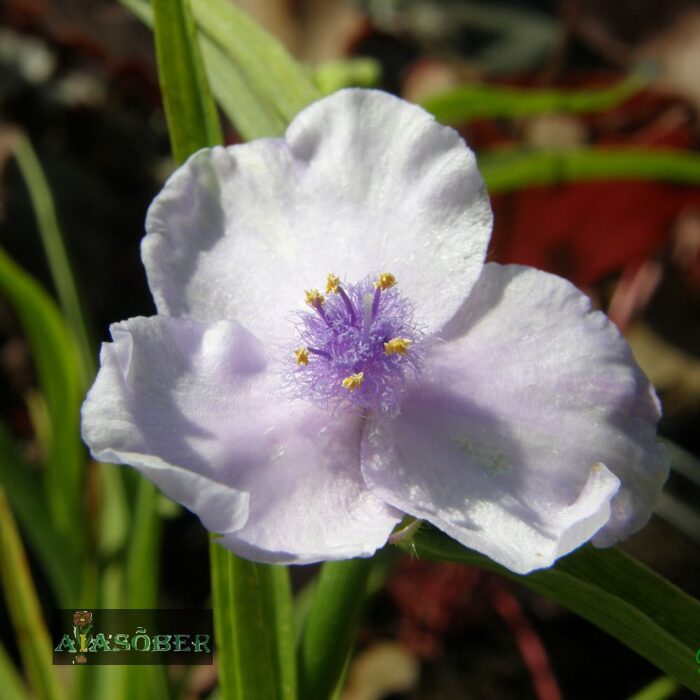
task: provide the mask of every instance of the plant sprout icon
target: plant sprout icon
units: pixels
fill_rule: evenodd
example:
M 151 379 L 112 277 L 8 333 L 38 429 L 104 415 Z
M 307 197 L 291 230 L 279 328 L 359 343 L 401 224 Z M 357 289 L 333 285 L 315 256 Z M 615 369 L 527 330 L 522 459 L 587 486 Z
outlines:
M 76 663 L 83 664 L 87 662 L 87 658 L 84 654 L 87 650 L 87 639 L 92 627 L 93 614 L 88 610 L 74 612 L 72 617 L 73 625 L 73 635 L 76 640 L 79 653 L 75 660 Z

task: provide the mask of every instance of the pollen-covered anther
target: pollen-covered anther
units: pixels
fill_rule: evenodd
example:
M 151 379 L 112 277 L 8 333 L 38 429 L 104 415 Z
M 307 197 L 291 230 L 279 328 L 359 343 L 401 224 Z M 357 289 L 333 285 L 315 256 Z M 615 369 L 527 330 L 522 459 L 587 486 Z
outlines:
M 341 281 L 339 277 L 331 273 L 329 273 L 327 277 L 326 288 L 326 293 L 329 294 L 336 293 L 340 286 Z
M 342 380 L 341 384 L 343 388 L 344 388 L 351 392 L 354 391 L 362 385 L 364 381 L 364 372 L 359 372 L 349 376 Z
M 302 347 L 294 350 L 295 358 L 296 356 L 296 361 L 298 365 L 308 365 L 309 361 L 309 351 L 307 347 Z
M 305 303 L 312 307 L 317 308 L 323 305 L 325 301 L 325 299 L 318 289 L 312 289 L 310 290 L 305 290 Z
M 375 288 L 384 291 L 396 285 L 397 281 L 394 275 L 388 272 L 384 272 L 379 274 L 378 279 L 374 283 Z
M 404 338 L 396 337 L 384 343 L 384 350 L 385 354 L 390 355 L 396 354 L 405 355 L 408 350 L 411 340 Z

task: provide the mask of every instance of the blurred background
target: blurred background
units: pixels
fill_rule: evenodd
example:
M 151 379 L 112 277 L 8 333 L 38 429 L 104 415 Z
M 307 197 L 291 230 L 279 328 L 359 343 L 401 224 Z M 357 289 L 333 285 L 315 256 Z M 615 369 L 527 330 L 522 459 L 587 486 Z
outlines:
M 700 595 L 700 335 L 700 161 L 682 158 L 698 152 L 700 93 L 700 1 L 548 0 L 474 2 L 457 0 L 240 0 L 238 4 L 304 62 L 324 93 L 346 85 L 376 86 L 420 103 L 459 130 L 480 158 L 492 196 L 496 226 L 489 259 L 502 263 L 524 263 L 564 276 L 588 293 L 625 333 L 641 366 L 658 389 L 665 409 L 660 432 L 670 442 L 674 470 L 659 509 L 648 527 L 624 545 L 627 550 L 696 597 Z M 110 322 L 155 312 L 138 254 L 146 208 L 173 166 L 159 94 L 151 32 L 126 7 L 113 0 L 1 0 L 0 5 L 0 248 L 53 295 L 58 294 L 37 223 L 37 201 L 29 196 L 26 168 L 18 167 L 18 145 L 32 144 L 50 189 L 89 327 L 88 340 L 95 357 Z M 554 604 L 492 574 L 460 566 L 400 558 L 392 553 L 374 584 L 346 694 L 346 700 L 556 698 L 631 697 L 659 676 L 659 671 L 619 643 Z M 13 304 L 0 293 L 0 416 L 7 444 L 38 474 L 44 457 L 33 403 L 37 388 L 36 343 L 30 341 Z M 162 578 L 155 601 L 162 607 L 206 606 L 209 592 L 207 535 L 194 517 L 159 501 L 165 521 L 157 549 Z M 30 565 L 43 609 L 60 607 L 35 548 L 29 545 Z M 209 697 L 216 671 L 202 666 L 188 681 L 186 698 Z M 0 633 L 11 657 L 18 651 L 3 607 Z M 625 149 L 673 157 L 626 162 Z M 660 697 L 688 698 L 692 695 L 669 685 Z M 301 589 L 310 572 L 298 568 L 294 581 Z M 231 124 L 225 122 L 228 143 L 241 140 Z M 544 153 L 534 165 L 518 156 Z M 588 157 L 607 152 L 614 158 Z

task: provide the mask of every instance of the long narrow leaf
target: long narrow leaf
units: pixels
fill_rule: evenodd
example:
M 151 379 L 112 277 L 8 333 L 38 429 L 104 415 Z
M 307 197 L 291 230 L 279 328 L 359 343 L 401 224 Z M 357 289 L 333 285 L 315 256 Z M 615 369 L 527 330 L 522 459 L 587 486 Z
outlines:
M 520 88 L 477 84 L 464 86 L 426 99 L 421 105 L 435 116 L 438 120 L 449 125 L 477 118 L 515 118 L 556 112 L 575 113 L 587 113 L 608 110 L 620 104 L 643 88 L 648 82 L 647 75 L 637 72 L 612 87 L 604 89 L 563 90 Z
M 153 0 L 155 41 L 158 70 L 173 154 L 176 160 L 180 163 L 199 148 L 221 144 L 222 137 L 215 106 L 211 98 L 196 37 L 196 32 L 190 12 L 188 0 Z
M 41 611 L 22 543 L 3 490 L 0 487 L 0 574 L 10 617 L 14 629 L 17 634 L 18 645 L 28 679 L 35 697 L 41 700 L 62 700 L 65 696 L 51 662 L 52 644 Z
M 226 0 L 193 0 L 192 6 L 195 18 L 204 35 L 213 41 L 231 60 L 239 72 L 241 79 L 249 87 L 247 98 L 253 93 L 255 100 L 246 99 L 248 104 L 258 104 L 267 111 L 279 114 L 282 129 L 271 133 L 263 133 L 261 129 L 247 137 L 278 136 L 301 109 L 321 97 L 309 76 L 291 57 L 280 43 L 261 28 L 242 11 Z
M 161 530 L 161 519 L 156 508 L 158 493 L 153 484 L 145 479 L 139 479 L 136 505 L 132 527 L 132 535 L 127 554 L 126 604 L 128 608 L 157 608 Z
M 355 559 L 347 561 L 328 562 L 323 565 L 314 594 L 313 602 L 305 622 L 300 642 L 298 667 L 299 679 L 299 694 L 301 698 L 329 698 L 338 684 L 352 649 L 365 597 L 367 582 L 372 566 L 372 559 Z
M 700 694 L 700 678 L 693 657 L 698 646 L 697 631 L 700 627 L 700 603 L 643 565 L 617 549 L 597 550 L 590 546 L 583 547 L 557 563 L 555 567 L 523 576 L 516 575 L 483 556 L 461 546 L 441 533 L 427 527 L 418 532 L 412 541 L 401 546 L 420 557 L 463 563 L 488 569 L 505 575 L 564 606 L 603 629 L 693 691 Z
M 77 552 L 71 547 L 72 543 L 56 536 L 46 506 L 43 491 L 36 488 L 37 476 L 36 471 L 20 457 L 10 435 L 0 423 L 0 481 L 32 550 L 43 567 L 57 599 L 63 608 L 80 605 Z
M 239 67 L 212 39 L 200 32 L 199 41 L 212 92 L 223 111 L 242 137 L 247 140 L 261 137 L 281 134 L 285 129 L 288 122 L 277 109 L 260 101 L 255 91 L 255 87 L 249 83 Z M 126 6 L 149 27 L 153 28 L 153 13 L 149 0 L 120 0 Z
M 264 569 L 265 573 L 261 578 L 264 587 L 263 600 L 270 601 L 264 608 L 268 620 L 266 625 L 271 632 L 271 653 L 273 666 L 276 670 L 277 693 L 280 700 L 295 700 L 297 696 L 297 672 L 295 650 L 294 619 L 294 608 L 289 573 L 285 566 L 268 566 L 256 565 L 260 569 Z
M 61 306 L 69 326 L 74 334 L 81 359 L 81 366 L 84 370 L 83 383 L 86 384 L 94 376 L 96 351 L 91 342 L 76 286 L 66 250 L 50 188 L 38 159 L 31 144 L 24 134 L 16 133 L 14 140 L 14 154 L 28 190 L 31 200 L 43 246 Z
M 280 581 L 272 580 L 280 574 L 273 572 L 274 567 L 256 564 L 239 558 L 213 541 L 210 546 L 210 557 L 212 565 L 212 589 L 214 605 L 216 650 L 222 700 L 270 700 L 294 697 L 295 688 L 289 686 L 293 671 L 281 669 L 279 664 L 289 664 L 288 651 L 281 650 L 279 645 L 288 643 L 291 632 L 291 603 L 288 607 L 288 620 L 282 625 L 274 619 L 280 612 L 276 604 L 280 593 Z M 281 632 L 285 636 L 281 641 L 278 636 Z
M 574 149 L 566 151 L 532 151 L 511 149 L 480 155 L 479 166 L 490 193 L 505 192 L 535 186 L 560 184 L 575 181 L 624 179 L 639 180 L 656 180 L 695 185 L 700 184 L 700 156 L 694 153 L 671 150 L 609 147 L 602 149 Z
M 3 694 L 3 700 L 29 700 L 29 696 L 26 689 L 3 644 L 0 641 L 0 684 Z
M 16 311 L 30 344 L 41 391 L 45 399 L 49 417 L 50 434 L 43 446 L 46 459 L 46 494 L 54 525 L 59 531 L 79 542 L 84 535 L 84 528 L 79 515 L 81 511 L 81 490 L 84 473 L 85 455 L 79 435 L 79 410 L 83 387 L 82 377 L 75 340 L 67 328 L 55 304 L 38 283 L 20 268 L 0 249 L 0 291 Z

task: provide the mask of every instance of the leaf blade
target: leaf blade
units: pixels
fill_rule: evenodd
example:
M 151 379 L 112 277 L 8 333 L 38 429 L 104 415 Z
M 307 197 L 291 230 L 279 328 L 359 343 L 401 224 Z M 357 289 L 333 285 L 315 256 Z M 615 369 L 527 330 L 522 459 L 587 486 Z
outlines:
M 65 695 L 51 662 L 51 640 L 45 624 L 23 546 L 4 492 L 0 487 L 0 574 L 11 620 L 17 635 L 21 657 L 34 694 L 40 700 L 64 700 Z
M 551 599 L 598 626 L 693 691 L 700 693 L 700 677 L 693 662 L 698 642 L 693 636 L 700 627 L 700 603 L 654 572 L 618 549 L 599 550 L 588 545 L 559 560 L 554 567 L 522 576 L 513 573 L 484 556 L 463 547 L 443 534 L 426 526 L 417 533 L 412 542 L 403 543 L 400 547 L 426 558 L 463 563 L 487 569 L 504 575 Z
M 211 97 L 196 37 L 194 24 L 187 0 L 153 0 L 154 30 L 158 70 L 173 154 L 177 162 L 181 163 L 193 153 L 203 147 L 221 144 L 222 136 L 215 106 Z

